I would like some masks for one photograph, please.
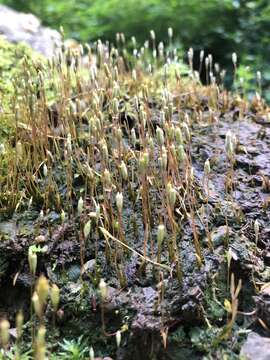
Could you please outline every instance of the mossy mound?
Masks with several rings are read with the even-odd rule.
[[[24,78],[23,74],[24,72],[23,63],[24,59],[30,59],[42,61],[42,57],[31,49],[30,47],[23,43],[17,44],[10,43],[2,36],[0,36],[0,104],[1,108],[0,119],[0,142],[3,142],[6,137],[9,136],[12,130],[13,117],[11,109],[14,104],[16,104],[16,99],[20,92],[20,84]]]

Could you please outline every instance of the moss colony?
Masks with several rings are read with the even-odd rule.
[[[270,191],[269,109],[258,92],[250,103],[239,93],[230,94],[223,86],[224,73],[210,55],[206,56],[201,51],[199,72],[193,69],[193,49],[188,52],[188,66],[181,62],[178,51],[172,47],[172,30],[168,29],[168,47],[157,43],[154,31],[143,48],[137,49],[135,37],[128,45],[123,34],[117,34],[115,45],[99,41],[95,44],[63,49],[50,61],[28,58],[26,48],[5,44],[8,55],[6,60],[0,56],[2,76],[1,85],[4,110],[1,114],[1,124],[8,123],[8,134],[1,145],[0,164],[0,240],[0,299],[2,359],[89,359],[108,356],[117,359],[180,359],[190,356],[194,359],[239,359],[241,344],[252,329],[269,330],[270,322],[267,306],[269,299],[269,254],[267,246]],[[202,69],[206,74],[208,85],[203,86],[199,80]],[[237,56],[233,54],[233,70],[237,70]],[[4,134],[7,125],[1,125]]]

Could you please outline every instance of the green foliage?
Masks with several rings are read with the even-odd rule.
[[[177,330],[170,334],[169,335],[169,341],[172,342],[179,344],[179,345],[185,343],[187,340],[187,334],[186,334],[184,329],[181,325]]]
[[[190,332],[190,335],[191,341],[194,347],[200,351],[205,352],[211,352],[212,349],[216,339],[219,334],[220,330],[218,328],[214,327],[209,328],[205,329],[205,328],[194,327]]]
[[[45,253],[46,253],[47,249],[47,247],[45,246],[41,247],[40,245],[33,244],[35,245],[31,245],[29,248],[29,251],[31,251],[31,253],[35,253],[37,254],[42,253],[40,254]]]
[[[60,343],[60,347],[61,351],[58,355],[58,359],[65,360],[81,360],[86,358],[86,354],[89,354],[89,349],[85,343],[82,338],[82,336],[81,336],[76,340],[74,339],[70,340],[64,339],[62,343]]]
[[[210,0],[206,1],[194,0],[109,0],[105,1],[99,0],[82,0],[78,1],[70,0],[42,0],[38,1],[32,0],[0,0],[0,3],[8,5],[20,11],[31,12],[40,17],[45,25],[58,29],[61,24],[65,30],[66,36],[74,38],[83,42],[88,42],[100,38],[114,41],[116,32],[124,32],[128,40],[132,35],[136,36],[137,41],[141,44],[151,29],[155,30],[158,41],[167,39],[167,29],[171,26],[174,30],[174,40],[183,44],[184,48],[193,47],[198,51],[202,48],[214,55],[214,59],[222,65],[231,66],[231,55],[236,50],[243,64],[250,67],[250,72],[255,75],[257,70],[261,70],[263,79],[262,86],[266,95],[270,100],[270,93],[267,89],[270,82],[270,72],[267,66],[267,56],[270,50],[268,31],[270,16],[270,3],[266,0],[258,0],[254,1],[246,0]]]
[[[236,74],[237,74],[236,80],[234,85],[237,90],[244,95],[245,95],[249,96],[252,92],[254,95],[255,91],[259,91],[259,89],[256,83],[256,77],[254,74],[254,72],[250,66],[248,66],[240,65],[237,70]]]
[[[228,15],[234,15],[232,2],[228,0],[220,2],[219,0],[212,0],[205,2],[201,2],[197,0],[182,0],[178,1],[172,0],[163,1],[159,0],[128,0],[124,1],[114,0],[107,0],[106,2],[98,0],[80,0],[75,3],[73,0],[61,1],[48,0],[32,1],[24,1],[2,0],[2,2],[22,11],[30,11],[40,16],[45,24],[58,28],[61,23],[66,29],[68,35],[84,41],[88,41],[100,37],[113,40],[116,32],[124,32],[128,36],[136,35],[141,42],[150,29],[154,29],[158,35],[159,40],[167,38],[167,27],[172,26],[178,34],[177,36],[185,42],[188,41],[189,45],[194,44],[201,45],[202,41],[207,48],[211,41],[210,33],[222,35],[229,29],[231,18],[228,21]],[[211,18],[211,24],[208,22]]]
[[[12,360],[16,359],[21,360],[29,360],[33,359],[32,352],[32,350],[29,350],[22,353],[21,352],[18,359],[17,355],[18,357],[18,352],[16,351],[16,347],[15,347],[13,348],[12,348],[4,354],[0,353],[0,360]]]

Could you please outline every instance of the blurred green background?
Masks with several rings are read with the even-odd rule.
[[[57,29],[61,24],[64,28],[66,36],[84,42],[94,41],[98,38],[111,40],[115,40],[115,33],[124,32],[127,38],[134,35],[141,44],[149,35],[149,30],[154,29],[158,41],[167,39],[167,28],[171,26],[174,30],[174,41],[185,50],[192,46],[198,52],[203,48],[208,53],[212,53],[215,61],[227,68],[232,67],[231,60],[231,54],[236,51],[242,66],[240,70],[241,76],[246,78],[254,88],[256,81],[249,78],[255,78],[256,71],[262,71],[263,85],[266,95],[270,100],[270,91],[268,87],[270,80],[269,60],[270,56],[270,0],[264,0],[178,0],[0,0],[0,3],[8,5],[17,10],[32,13],[41,18],[44,24]],[[246,66],[250,67],[249,71]]]

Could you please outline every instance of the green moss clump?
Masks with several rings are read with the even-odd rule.
[[[23,43],[17,44],[13,44],[9,42],[2,36],[0,36],[0,143],[2,143],[6,137],[10,136],[13,126],[13,118],[11,110],[12,104],[16,100],[15,87],[18,93],[18,79],[23,80],[23,58],[41,60],[42,58],[39,54],[35,53],[30,47]],[[17,86],[14,86],[15,82]]]

